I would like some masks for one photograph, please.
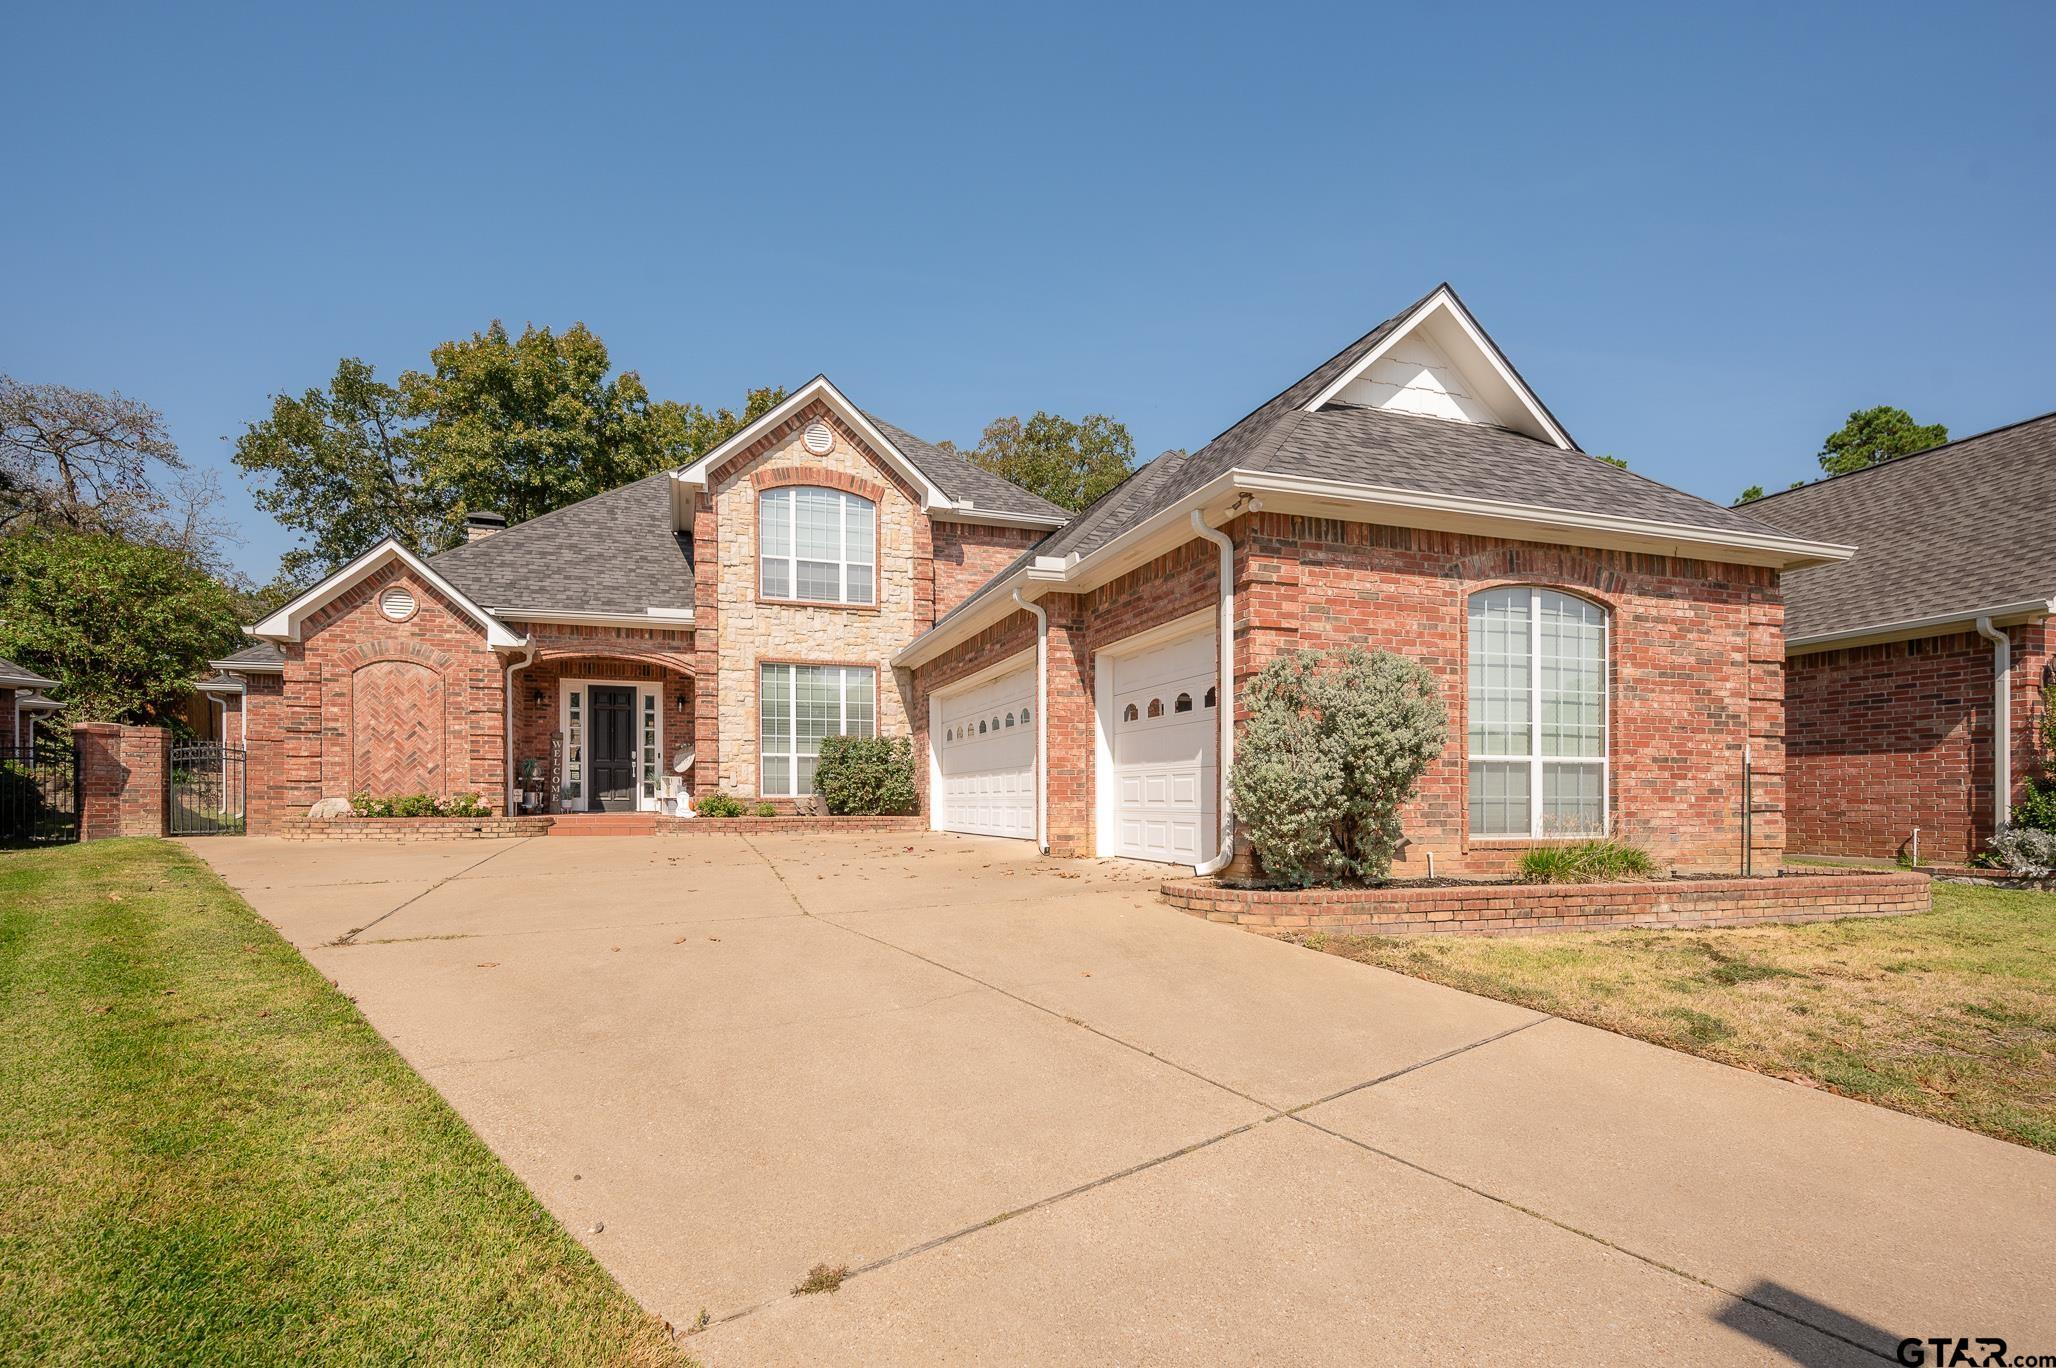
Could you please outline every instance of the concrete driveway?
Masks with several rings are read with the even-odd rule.
[[[788,834],[379,846],[216,839],[193,845],[326,973],[640,1300],[681,1329],[711,1317],[690,1348],[714,1366],[761,1363],[1355,1363],[1425,1360],[1878,1363],[1902,1336],[2003,1336],[2015,1352],[2056,1352],[2056,1158],[1189,918],[1155,903],[1150,868],[1037,861],[1020,843],[949,837]],[[820,1262],[853,1270],[835,1294],[789,1295]]]

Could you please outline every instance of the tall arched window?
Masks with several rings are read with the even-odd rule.
[[[809,487],[780,487],[759,493],[760,590],[765,598],[868,605],[875,603],[876,509],[869,499],[835,490]]]
[[[1468,738],[1470,831],[1475,836],[1557,837],[1604,834],[1607,824],[1608,624],[1606,610],[1589,600],[1547,589],[1519,586],[1478,592],[1469,599]]]

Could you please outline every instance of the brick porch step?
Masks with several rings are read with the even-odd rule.
[[[658,834],[660,819],[658,815],[650,813],[573,813],[555,815],[549,834],[553,836],[646,836]]]

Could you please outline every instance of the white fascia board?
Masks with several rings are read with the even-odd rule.
[[[210,668],[220,671],[241,674],[283,674],[283,663],[255,663],[221,659],[206,661]],[[253,626],[241,629],[248,635],[254,636],[256,631]]]
[[[1037,557],[982,597],[972,610],[930,629],[893,658],[896,668],[913,668],[1018,609],[1003,592],[1010,584],[1032,597],[1050,591],[1085,592],[1193,538],[1191,511],[1225,510],[1240,496],[1257,496],[1270,511],[1302,511],[1359,522],[1479,533],[1519,540],[1641,552],[1788,569],[1846,560],[1856,548],[1789,537],[1723,531],[1626,518],[1238,469],[1228,471],[1083,557]]]
[[[638,627],[658,627],[689,628],[695,624],[695,612],[689,609],[646,609],[640,612],[585,612],[512,606],[496,606],[491,610],[496,616],[528,623]]]
[[[1350,520],[1458,531],[1475,531],[1533,541],[1658,553],[1791,570],[1845,560],[1855,554],[1856,547],[1779,535],[1734,531],[1444,494],[1435,494],[1317,478],[1237,470],[1231,473],[1237,490],[1350,507]]]
[[[37,694],[31,694],[19,697],[15,701],[16,710],[35,712],[51,712],[60,711],[64,705],[60,701]]]
[[[237,694],[245,692],[245,685],[239,680],[218,681],[214,680],[206,680],[193,685],[196,692],[215,694]]]
[[[1342,390],[1368,372],[1375,363],[1439,311],[1446,312],[1496,376],[1515,397],[1534,423],[1561,449],[1576,450],[1575,445],[1528,387],[1505,362],[1500,352],[1446,286],[1439,289],[1380,342],[1304,406],[1306,412],[1315,412],[1334,400]]]
[[[967,500],[945,508],[939,507],[930,511],[935,520],[998,526],[1054,530],[1065,525],[1072,519],[1068,516],[1057,516],[996,511],[979,507]]]
[[[2029,599],[2001,605],[1956,611],[1803,636],[1787,637],[1786,655],[1811,654],[1833,649],[1898,641],[1974,630],[1979,618],[1989,619],[1996,625],[2012,625],[2056,614],[2056,599]]]
[[[713,471],[757,439],[768,428],[787,419],[818,398],[828,403],[909,482],[922,491],[924,513],[959,506],[880,430],[823,375],[814,378],[778,405],[672,476],[679,484],[703,492]]]
[[[513,632],[394,539],[387,538],[247,631],[250,635],[266,640],[298,642],[304,618],[382,567],[397,559],[482,626],[488,647],[498,650],[522,649],[529,643],[527,637]]]

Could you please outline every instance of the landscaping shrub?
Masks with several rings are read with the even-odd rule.
[[[1992,852],[2009,872],[2017,877],[2039,880],[2046,880],[2056,875],[2056,830],[2009,824],[1994,835],[1990,843]]]
[[[2010,822],[2011,827],[2056,833],[2056,780],[2045,782],[2030,778],[2024,781],[2021,799],[2011,807]]]
[[[746,812],[745,805],[739,800],[721,791],[717,791],[697,799],[693,805],[694,811],[702,817],[725,818],[740,817]]]
[[[912,742],[906,738],[867,738],[831,736],[821,739],[815,774],[815,787],[831,815],[900,815],[914,812],[917,800]]]
[[[1402,838],[1398,813],[1447,739],[1447,713],[1433,674],[1419,663],[1396,655],[1353,648],[1326,654],[1306,650],[1277,657],[1263,668],[1248,690],[1249,720],[1239,739],[1229,782],[1238,822],[1247,833],[1266,877],[1294,886],[1384,877]]]
[[[491,815],[491,809],[480,803],[475,793],[461,793],[444,800],[425,793],[379,798],[361,793],[352,796],[350,802],[353,810],[358,817],[482,817]]]
[[[1659,868],[1651,856],[1638,847],[1615,840],[1591,840],[1572,844],[1539,847],[1525,851],[1520,862],[1520,876],[1523,881],[1533,883],[1574,883],[1648,880],[1659,876]]]
[[[760,802],[751,809],[751,815],[760,818],[776,817],[780,814],[775,804],[768,802]]]

